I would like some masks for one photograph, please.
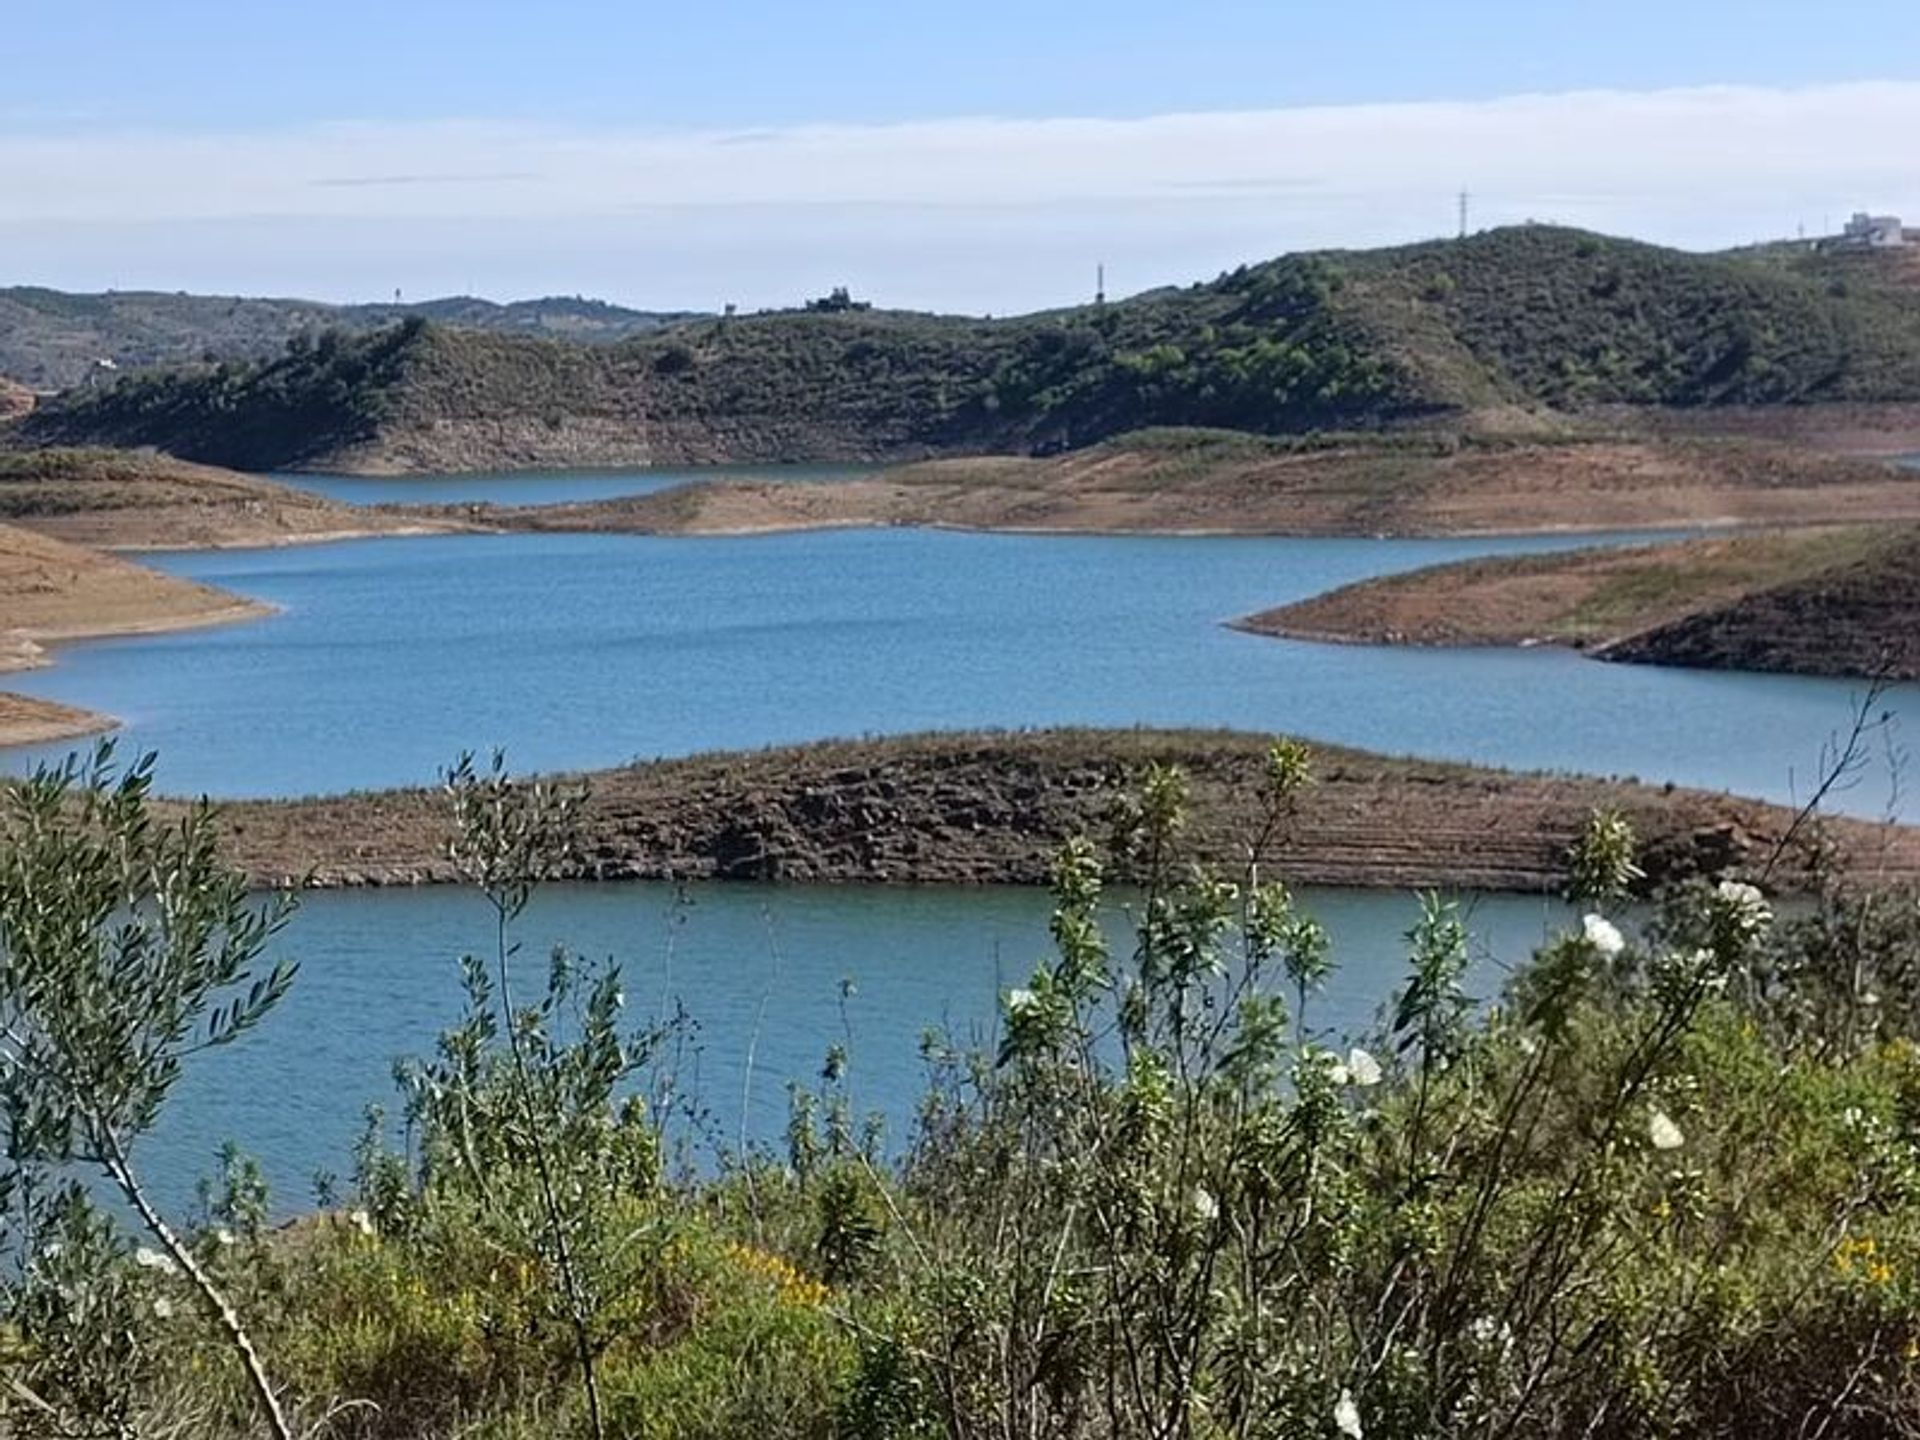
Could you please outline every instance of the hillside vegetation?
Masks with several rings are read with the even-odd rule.
[[[1579,646],[1604,659],[1708,668],[1920,679],[1920,528],[1829,528],[1700,539],[1653,546],[1600,549],[1466,561],[1363,582],[1240,621],[1251,631],[1302,638],[1384,643],[1485,645],[1547,642]]]
[[[293,338],[332,329],[362,334],[417,317],[468,329],[565,338],[588,343],[618,340],[690,317],[630,310],[587,299],[555,297],[501,304],[471,297],[452,297],[409,304],[335,305],[303,300],[230,297],[131,291],[79,294],[36,287],[0,288],[0,374],[37,389],[59,389],[85,382],[100,360],[110,361],[123,370],[204,361],[258,360],[279,354]]]
[[[1920,929],[1913,894],[1830,873],[1814,900],[1779,911],[1755,884],[1699,874],[1629,904],[1643,851],[1622,814],[1589,815],[1564,856],[1574,910],[1528,955],[1476,956],[1466,911],[1434,894],[1413,905],[1401,963],[1375,947],[1344,955],[1293,882],[1292,841],[1326,758],[1285,739],[1244,752],[1230,841],[1201,818],[1201,780],[1156,756],[1117,789],[1106,824],[1056,847],[1048,944],[1006,969],[990,1024],[926,1017],[918,1095],[876,1086],[851,1018],[827,1036],[812,1078],[790,1052],[765,1063],[792,1076],[782,1144],[729,1136],[733,1077],[717,1077],[667,975],[531,944],[534,891],[573,845],[580,792],[456,764],[440,797],[442,850],[474,888],[474,935],[437,1044],[392,1066],[393,1108],[372,1105],[344,1172],[314,1177],[315,1212],[282,1227],[262,1170],[235,1142],[177,1212],[148,1176],[192,1084],[219,1075],[230,1043],[304,1044],[297,1017],[273,1013],[308,981],[270,949],[293,897],[258,894],[224,864],[218,814],[155,805],[149,766],[85,761],[0,789],[0,1098],[12,1118],[10,1224],[0,1231],[0,1429],[23,1440],[100,1436],[555,1440],[1283,1440],[1675,1440],[1792,1436],[1901,1440],[1920,1426]],[[1364,1034],[1339,1033],[1327,1000],[1342,992],[1384,1001]],[[949,964],[935,944],[901,963]]]
[[[846,308],[702,320],[602,347],[483,334],[415,321],[375,336],[334,336],[271,361],[157,372],[45,405],[17,428],[22,442],[153,445],[190,458],[248,468],[305,465],[396,470],[511,465],[910,457],[960,451],[1055,451],[1151,426],[1217,427],[1279,435],[1467,416],[1538,430],[1541,412],[1606,406],[1683,407],[1920,402],[1920,297],[1883,289],[1865,294],[1755,258],[1693,255],[1564,229],[1529,227],[1398,249],[1292,256],[1115,303],[992,321]]]

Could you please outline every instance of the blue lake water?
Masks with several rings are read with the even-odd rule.
[[[717,748],[929,728],[1063,724],[1218,725],[1294,733],[1382,750],[1526,767],[1634,775],[1785,799],[1803,791],[1858,687],[1842,682],[1602,664],[1556,649],[1427,650],[1315,645],[1243,635],[1221,622],[1359,578],[1472,555],[1592,543],[1593,537],[1408,541],[1028,536],[885,530],[701,539],[587,535],[448,536],[154,557],[163,568],[280,605],[283,614],[235,627],[62,646],[54,667],[9,678],[10,687],[123,717],[127,746],[160,751],[163,789],[226,796],[284,795],[427,782],[460,750],[505,746],[518,769],[584,767]],[[1861,814],[1879,811],[1885,778],[1873,774],[1839,801]],[[57,749],[0,754],[14,771]],[[1890,701],[1913,709],[1911,687]]]
[[[522,923],[521,998],[543,983],[547,950],[559,942],[585,958],[619,961],[636,1025],[683,1007],[694,1024],[670,1056],[677,1089],[707,1113],[701,1125],[677,1121],[673,1132],[694,1162],[711,1164],[717,1146],[778,1144],[787,1114],[786,1082],[815,1083],[828,1044],[847,1044],[856,1107],[885,1115],[891,1142],[904,1141],[925,1079],[918,1048],[924,1028],[940,1025],[959,1039],[991,1043],[1001,989],[1023,981],[1047,954],[1047,896],[1036,891],[941,888],[618,885],[553,887],[540,895]],[[491,944],[491,911],[468,891],[430,890],[314,894],[275,945],[303,967],[288,1000],[256,1033],[193,1062],[162,1127],[140,1156],[174,1204],[186,1202],[223,1141],[234,1139],[262,1159],[282,1210],[303,1208],[315,1170],[345,1172],[366,1104],[397,1112],[391,1062],[430,1054],[436,1035],[459,1017],[458,957]],[[1303,900],[1329,930],[1340,967],[1306,1014],[1310,1029],[1332,1040],[1364,1034],[1403,975],[1406,931],[1419,915],[1411,895],[1310,890]],[[1514,896],[1463,897],[1476,960],[1470,988],[1485,998],[1566,914],[1554,902]]]
[[[267,479],[354,505],[394,503],[437,504],[479,502],[513,505],[603,500],[650,493],[690,483],[729,480],[768,480],[797,483],[844,478],[870,471],[876,467],[859,463],[834,465],[718,466],[626,470],[512,471],[390,477],[369,477],[295,473],[273,474]]]
[[[1807,784],[1858,687],[1838,682],[1605,665],[1555,650],[1424,651],[1307,645],[1229,631],[1228,619],[1368,576],[1475,555],[1591,544],[1596,537],[1414,541],[1045,537],[886,530],[707,539],[588,536],[432,537],[154,557],[155,564],[281,606],[277,617],[222,629],[63,646],[52,669],[8,677],[9,687],[123,716],[126,746],[160,751],[162,788],[226,796],[291,794],[428,781],[459,749],[505,745],[518,769],[588,767],[640,757],[831,736],[972,725],[1199,724],[1286,731],[1388,751],[1682,781],[1786,799]],[[522,930],[536,981],[549,942],[623,959],[638,1015],[681,1001],[700,1028],[678,1071],[712,1118],[695,1142],[777,1138],[787,1081],[814,1076],[826,1044],[850,1037],[858,1104],[889,1115],[897,1139],[921,1085],[916,1041],[928,1023],[986,1033],[999,986],[1022,977],[1045,951],[1045,896],[1009,891],[695,888],[559,887],[543,897]],[[315,895],[280,944],[305,967],[286,1008],[255,1036],[196,1065],[145,1158],[177,1202],[227,1137],[261,1154],[286,1206],[300,1207],[313,1169],[343,1170],[362,1106],[391,1099],[390,1061],[424,1053],[458,1009],[456,958],[489,935],[479,901],[454,891]],[[1332,1031],[1361,1031],[1395,984],[1413,902],[1403,895],[1326,892],[1314,898],[1346,964],[1314,1016]],[[1536,900],[1493,896],[1477,901],[1484,992],[1537,942],[1555,909]],[[1839,803],[1876,813],[1887,788],[1877,772]],[[0,767],[16,771],[65,747],[0,752]],[[586,476],[577,483],[631,487],[634,477]],[[858,987],[841,1011],[841,978]],[[1911,687],[1890,702],[1914,711]]]

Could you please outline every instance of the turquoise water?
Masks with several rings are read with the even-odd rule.
[[[876,467],[862,464],[680,467],[643,470],[585,470],[489,472],[399,477],[368,477],[283,473],[267,477],[280,483],[352,504],[414,503],[427,504],[483,502],[512,505],[602,500],[651,493],[689,483],[728,480],[822,481],[868,472]]]
[[[1237,633],[1222,621],[1363,577],[1472,555],[1593,543],[1593,537],[1408,541],[1029,536],[886,530],[733,538],[531,535],[370,540],[315,547],[154,557],[161,567],[282,606],[281,615],[242,626],[63,646],[53,668],[10,677],[8,686],[125,718],[125,744],[160,751],[163,789],[226,796],[282,795],[428,782],[459,750],[505,746],[517,768],[590,767],[701,750],[928,728],[1062,724],[1219,725],[1295,733],[1382,750],[1526,767],[1637,775],[1785,799],[1804,789],[1857,687],[1842,682],[1609,665],[1550,649],[1425,650],[1300,644]],[[1872,814],[1885,799],[1884,777],[1871,774],[1839,803]],[[0,755],[15,771],[57,748]],[[1911,710],[1910,687],[1891,698]]]
[[[1786,798],[1808,782],[1856,687],[1814,680],[1606,666],[1555,650],[1424,651],[1309,645],[1241,635],[1220,622],[1364,577],[1473,555],[1591,544],[1596,537],[1406,541],[993,536],[892,530],[708,539],[583,536],[439,537],[156,557],[162,567],[280,605],[275,618],[225,629],[64,646],[53,669],[9,677],[9,686],[125,717],[127,746],[160,750],[163,788],[223,795],[279,795],[427,781],[457,750],[505,745],[518,768],[556,768],[799,739],[967,725],[1212,724],[1294,732],[1380,749],[1525,766],[1630,773]],[[990,1039],[997,992],[1045,954],[1045,896],[1017,890],[555,887],[522,927],[532,982],[552,941],[623,961],[636,1016],[684,1007],[696,1027],[674,1055],[678,1085],[706,1117],[677,1130],[696,1161],[723,1145],[778,1138],[787,1081],[815,1075],[827,1044],[848,1040],[859,1107],[884,1112],[899,1140],[922,1082],[917,1039],[930,1023]],[[457,958],[490,934],[474,896],[432,889],[315,895],[279,944],[304,970],[286,1007],[259,1033],[195,1066],[144,1159],[177,1203],[228,1137],[261,1155],[285,1209],[303,1206],[314,1169],[344,1170],[364,1105],[392,1101],[391,1061],[425,1052],[458,1011]],[[1345,964],[1313,1018],[1334,1033],[1363,1031],[1394,986],[1413,901],[1400,895],[1324,892],[1313,897]],[[1487,896],[1475,902],[1482,994],[1538,941],[1557,910],[1537,900]],[[449,480],[444,498],[518,500],[622,493],[681,477],[585,475]],[[1878,774],[1840,798],[1846,808],[1874,813],[1886,793]],[[13,771],[62,750],[0,753]]]
[[[856,1106],[886,1115],[891,1141],[903,1141],[924,1082],[918,1042],[928,1025],[990,1045],[1000,990],[1023,980],[1047,953],[1047,896],[1037,891],[938,888],[698,886],[555,886],[541,895],[521,925],[523,998],[544,981],[546,953],[558,941],[586,958],[619,960],[636,1025],[684,1007],[692,1025],[668,1058],[678,1092],[705,1113],[697,1124],[680,1118],[672,1131],[692,1162],[711,1164],[717,1147],[780,1142],[789,1079],[812,1083],[830,1043],[847,1044]],[[193,1062],[164,1124],[140,1157],[174,1203],[186,1201],[223,1141],[234,1139],[262,1159],[283,1211],[309,1204],[309,1179],[320,1168],[345,1173],[367,1103],[397,1111],[391,1062],[429,1054],[437,1034],[459,1017],[458,957],[491,944],[491,913],[476,894],[430,889],[315,894],[276,944],[303,967],[288,1000],[256,1033]],[[1340,968],[1307,1013],[1309,1027],[1334,1039],[1366,1032],[1399,980],[1417,901],[1405,895],[1317,890],[1304,899],[1330,931]],[[1554,903],[1510,895],[1465,898],[1476,958],[1472,993],[1492,996],[1506,967],[1525,956],[1564,915]]]

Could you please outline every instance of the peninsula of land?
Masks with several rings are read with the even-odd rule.
[[[1308,640],[1412,645],[1568,645],[1608,660],[1711,668],[1910,680],[1920,678],[1920,526],[1840,526],[1708,537],[1648,546],[1470,560],[1362,582],[1236,622],[1254,632]]]
[[[1116,800],[1150,763],[1180,765],[1192,783],[1192,838],[1201,855],[1231,865],[1258,831],[1267,738],[1231,731],[1056,730],[915,735],[704,755],[557,778],[586,792],[564,878],[1044,885],[1057,847],[1072,835],[1110,833]],[[1806,885],[1818,838],[1847,859],[1856,878],[1920,879],[1920,830],[1830,819],[1797,832],[1789,809],[1715,793],[1579,776],[1526,774],[1313,745],[1316,781],[1289,822],[1276,862],[1290,881],[1347,886],[1450,887],[1547,893],[1565,885],[1568,850],[1595,808],[1616,808],[1636,826],[1650,883],[1701,874],[1736,876],[1788,890]],[[453,882],[459,875],[447,856],[449,817],[443,793],[424,788],[291,801],[236,802],[224,807],[223,832],[232,859],[262,884],[395,885]]]

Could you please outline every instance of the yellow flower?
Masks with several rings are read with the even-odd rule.
[[[742,1268],[771,1283],[780,1302],[795,1307],[816,1308],[829,1298],[830,1290],[826,1285],[803,1272],[783,1257],[739,1242],[729,1242],[727,1252]]]

